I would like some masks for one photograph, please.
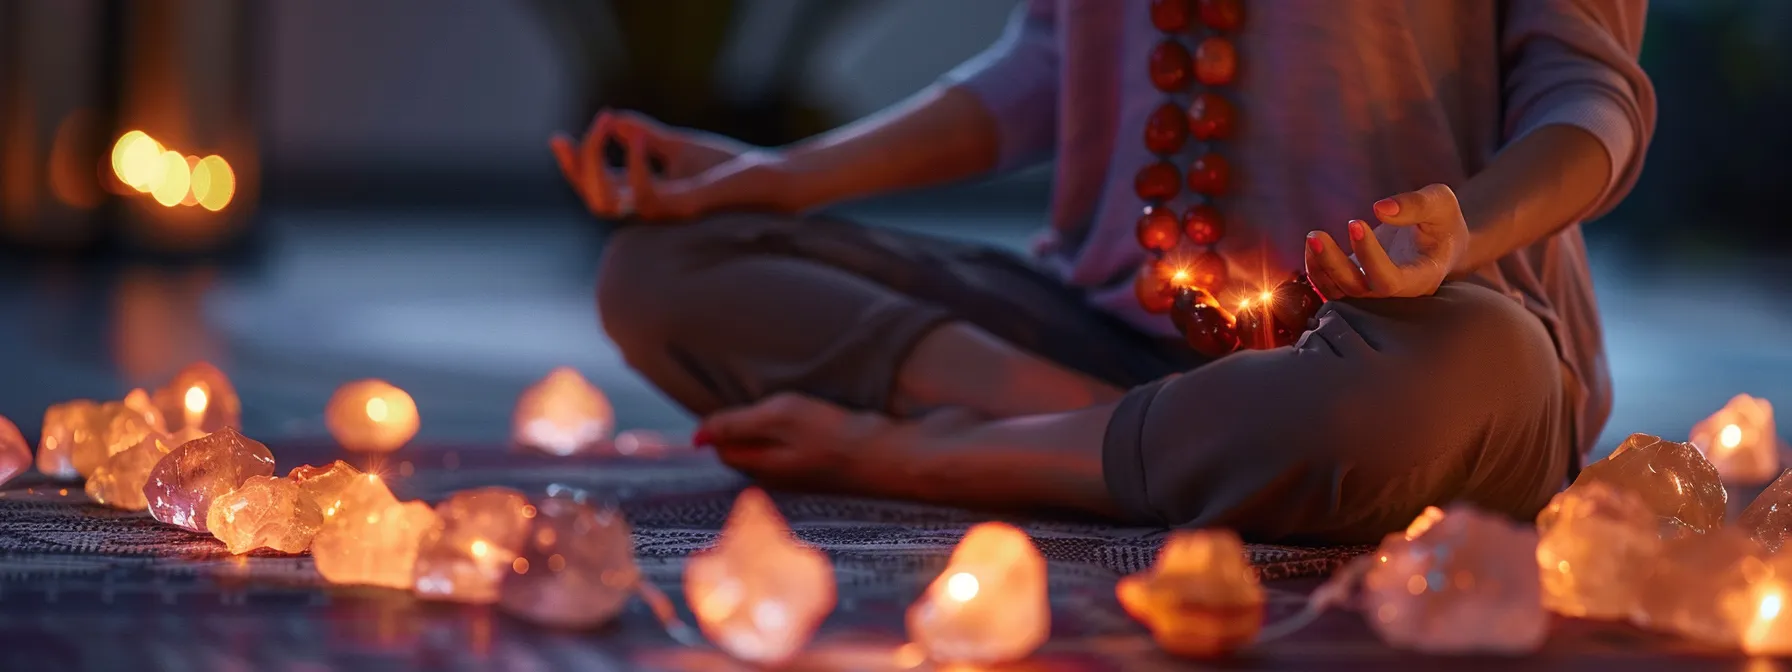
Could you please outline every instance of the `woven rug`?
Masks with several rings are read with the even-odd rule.
[[[458,490],[498,484],[536,495],[551,485],[573,486],[620,507],[633,525],[636,550],[646,567],[678,559],[712,544],[745,481],[704,452],[659,460],[556,458],[491,449],[407,449],[387,458],[382,468],[399,497],[436,501]],[[17,481],[0,494],[0,570],[17,579],[20,573],[82,571],[104,558],[127,563],[199,562],[225,560],[231,557],[214,538],[159,524],[143,513],[117,511],[89,503],[76,484],[57,484],[30,478]],[[936,572],[966,529],[992,516],[957,509],[860,498],[774,493],[774,500],[798,537],[830,554],[841,567],[843,589],[858,581],[887,584],[893,576]],[[1053,566],[1068,573],[1115,576],[1149,567],[1165,536],[1165,531],[1072,522],[1006,519],[1030,533]],[[1249,552],[1265,581],[1324,574],[1365,549],[1250,545]],[[246,563],[256,575],[265,566],[280,579],[319,582],[316,574],[292,569],[309,561],[256,553]],[[339,457],[327,446],[302,444],[274,447],[282,471],[301,463],[320,464]]]

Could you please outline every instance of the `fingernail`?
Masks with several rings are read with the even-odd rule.
[[[1318,253],[1323,252],[1323,245],[1316,232],[1310,232],[1307,236],[1308,245],[1313,252]]]
[[[1384,217],[1397,216],[1400,212],[1400,206],[1394,199],[1381,199],[1375,203],[1373,207],[1377,214]]]
[[[692,445],[698,447],[704,447],[713,445],[714,441],[713,436],[708,430],[699,429],[693,433],[691,440]]]
[[[1350,236],[1353,241],[1360,242],[1365,238],[1366,232],[1366,225],[1360,220],[1350,220],[1348,227]]]

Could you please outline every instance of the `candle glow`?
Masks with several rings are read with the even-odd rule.
[[[394,451],[406,444],[414,437],[421,425],[415,402],[405,391],[384,381],[369,379],[345,384],[339,388],[326,407],[326,424],[330,432],[342,446],[351,451],[382,453]]]
[[[1778,474],[1780,441],[1777,435],[1770,402],[1741,393],[1728,401],[1725,406],[1695,426],[1690,433],[1689,442],[1698,448],[1717,470],[1725,484],[1750,485],[1766,482]]]
[[[1045,642],[1050,630],[1050,610],[1046,596],[1045,560],[1025,532],[1003,523],[984,523],[971,528],[950,557],[947,567],[907,612],[907,628],[911,639],[925,649],[930,659],[945,663],[989,664],[1022,659]]]

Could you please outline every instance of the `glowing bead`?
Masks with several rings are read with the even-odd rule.
[[[1189,120],[1183,110],[1173,103],[1166,102],[1154,110],[1147,118],[1144,134],[1144,142],[1149,151],[1159,155],[1169,155],[1181,150],[1187,140],[1189,133]]]
[[[1206,86],[1222,86],[1230,84],[1236,76],[1237,62],[1235,47],[1229,39],[1215,36],[1204,39],[1197,47],[1193,59],[1194,77]]]
[[[1190,288],[1184,288],[1177,293],[1171,315],[1173,324],[1183,336],[1190,347],[1205,356],[1216,359],[1236,350],[1240,343],[1231,319],[1223,312],[1207,302],[1202,293]]]
[[[1211,245],[1217,243],[1225,233],[1224,221],[1219,211],[1210,205],[1202,204],[1190,208],[1183,214],[1182,227],[1183,233],[1194,243],[1200,245]]]
[[[1196,139],[1203,141],[1228,138],[1232,135],[1236,114],[1235,109],[1229,101],[1216,93],[1204,92],[1194,97],[1188,109],[1188,125],[1190,134]]]
[[[1190,29],[1194,12],[1192,7],[1191,0],[1151,0],[1150,15],[1154,27],[1160,31],[1170,33],[1181,32]]]
[[[1187,175],[1187,185],[1192,192],[1210,196],[1223,195],[1230,185],[1230,163],[1220,154],[1208,153],[1198,157],[1190,164]]]
[[[1165,252],[1173,248],[1178,241],[1180,231],[1174,211],[1162,206],[1148,206],[1136,224],[1136,236],[1139,244],[1146,249],[1159,252]]]
[[[1238,0],[1197,0],[1199,17],[1201,22],[1208,27],[1221,32],[1237,30],[1242,23],[1243,13],[1242,2]]]
[[[1141,168],[1135,177],[1135,192],[1143,200],[1149,203],[1162,202],[1174,197],[1180,189],[1181,177],[1175,166],[1166,161],[1158,161]]]
[[[1171,278],[1172,273],[1161,262],[1146,261],[1135,276],[1134,285],[1136,297],[1146,311],[1155,314],[1166,313],[1171,309],[1175,300],[1174,289]]]

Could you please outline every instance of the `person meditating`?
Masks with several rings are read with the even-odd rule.
[[[1610,210],[1634,185],[1654,124],[1654,91],[1637,62],[1646,6],[1639,0],[1029,0],[992,47],[893,108],[785,148],[760,148],[623,111],[602,111],[582,138],[555,137],[551,144],[567,178],[599,218],[629,220],[609,240],[596,296],[604,327],[631,366],[702,420],[696,436],[730,466],[768,485],[985,508],[1082,513],[1130,524],[1232,528],[1251,541],[1371,543],[1432,505],[1463,501],[1515,516],[1533,516],[1576,470],[1607,419],[1613,395],[1579,222]],[[1050,221],[1031,258],[980,245],[883,230],[801,213],[849,199],[1022,168],[1055,157]],[[612,136],[627,148],[625,166],[609,168],[601,150]],[[1323,305],[1294,276],[1304,269]]]

